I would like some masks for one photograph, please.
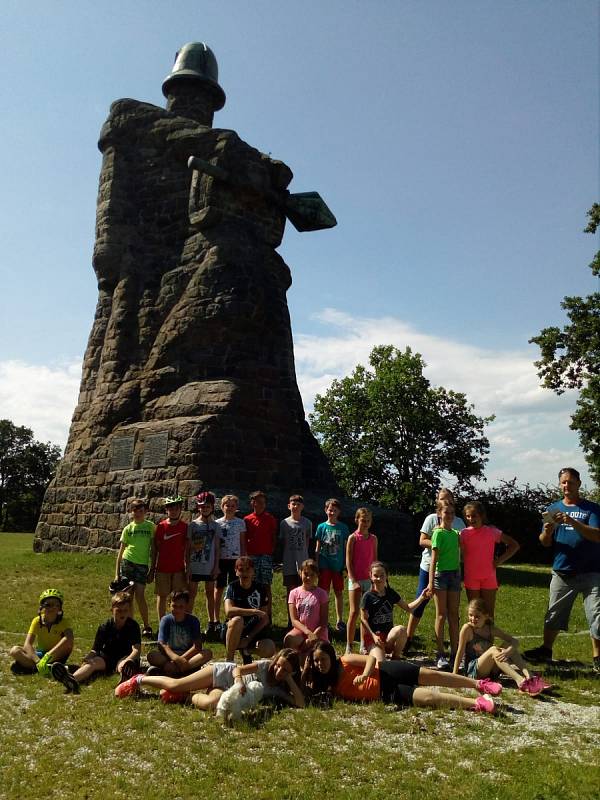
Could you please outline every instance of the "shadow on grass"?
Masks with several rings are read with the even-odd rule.
[[[505,569],[501,567],[497,569],[499,585],[504,585],[548,588],[550,583],[551,576],[547,573],[523,568],[515,569]]]

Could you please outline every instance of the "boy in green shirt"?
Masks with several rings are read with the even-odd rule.
[[[130,509],[132,516],[132,521],[123,529],[120,540],[120,546],[117,557],[115,573],[115,579],[124,578],[134,581],[134,597],[138,604],[143,623],[142,635],[147,638],[152,638],[153,634],[149,621],[147,602],[145,596],[145,587],[147,582],[154,579],[148,566],[154,562],[154,540],[155,524],[145,519],[146,504],[144,500],[136,499],[131,502]]]
[[[447,500],[439,500],[436,509],[440,519],[440,526],[434,529],[431,539],[432,545],[432,555],[430,567],[429,592],[434,593],[436,610],[435,627],[438,654],[437,669],[446,669],[451,665],[444,651],[443,635],[446,618],[448,622],[452,661],[458,647],[459,627],[459,609],[461,585],[460,568],[460,533],[452,528],[455,512],[454,504]]]

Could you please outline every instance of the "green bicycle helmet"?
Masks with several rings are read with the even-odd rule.
[[[175,496],[169,496],[164,498],[163,504],[165,507],[178,504],[182,505],[185,503],[184,498],[179,495]]]
[[[40,606],[43,602],[43,601],[49,598],[54,598],[58,599],[62,607],[64,599],[63,593],[59,590],[54,588],[44,590],[39,596],[39,600]]]

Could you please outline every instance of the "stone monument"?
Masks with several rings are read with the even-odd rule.
[[[226,103],[213,53],[205,44],[184,45],[163,85],[167,108],[124,98],[113,103],[98,142],[103,156],[99,187],[93,264],[99,286],[96,312],[85,355],[80,391],[63,460],[45,497],[34,544],[36,550],[115,547],[126,517],[126,502],[134,496],[148,498],[152,512],[159,512],[162,496],[178,494],[190,498],[202,488],[245,495],[256,487],[282,494],[316,491],[322,497],[336,489],[329,467],[307,424],[296,380],[291,330],[286,293],[291,284],[290,270],[275,250],[282,241],[286,217],[300,230],[315,230],[337,224],[318,193],[290,194],[287,189],[293,174],[287,166],[244,143],[234,131],[212,128],[213,114]]]

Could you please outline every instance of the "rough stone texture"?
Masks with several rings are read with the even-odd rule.
[[[291,182],[291,169],[248,146],[233,131],[212,129],[211,97],[186,88],[177,96],[169,96],[167,110],[128,98],[113,103],[98,144],[103,154],[97,206],[96,238],[93,261],[98,283],[97,308],[85,355],[80,392],[64,457],[47,492],[36,532],[34,549],[113,549],[127,520],[126,501],[133,496],[148,498],[153,515],[159,514],[159,498],[177,493],[189,498],[202,487],[246,497],[248,491],[260,487],[275,493],[279,513],[285,512],[284,496],[292,492],[315,493],[313,512],[322,516],[322,500],[336,489],[329,467],[308,427],[296,381],[290,321],[285,293],[292,282],[289,269],[275,250],[283,236],[285,217],[271,197]],[[159,434],[167,437],[166,458],[162,466],[143,467],[146,438]],[[231,185],[186,168],[190,154],[220,166],[236,179]],[[129,469],[115,469],[113,443],[133,436]]]
[[[289,168],[245,144],[233,131],[209,128],[212,114],[199,94],[169,99],[169,111],[131,99],[114,102],[98,143],[103,154],[97,209],[96,239],[93,262],[98,281],[98,303],[84,361],[80,393],[65,454],[46,496],[36,535],[36,549],[61,546],[112,547],[125,520],[126,500],[134,495],[156,499],[167,494],[193,495],[201,486],[246,492],[256,486],[280,490],[333,489],[335,485],[327,464],[306,423],[296,380],[286,292],[291,283],[290,270],[274,250],[280,244],[285,224],[284,214],[261,194],[285,189],[293,176]],[[228,170],[243,186],[232,186],[187,169],[188,156],[197,155]],[[146,437],[166,433],[168,440],[165,466],[144,469],[142,465]],[[134,436],[132,469],[111,469],[113,439]]]

